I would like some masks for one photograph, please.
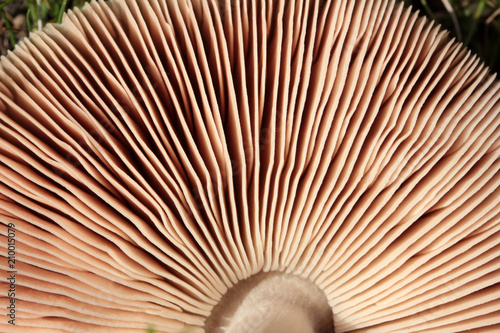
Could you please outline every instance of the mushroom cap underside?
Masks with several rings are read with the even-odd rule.
[[[0,304],[7,314],[0,323],[0,332],[145,332],[150,326],[157,332],[253,332],[276,329],[274,320],[301,330],[347,332],[495,332],[500,330],[500,83],[474,55],[424,18],[396,1],[333,1],[114,0],[93,2],[65,14],[62,25],[49,25],[24,40],[0,62],[0,263],[8,278],[1,281]],[[270,319],[255,329],[257,315]],[[328,324],[315,325],[326,317]]]

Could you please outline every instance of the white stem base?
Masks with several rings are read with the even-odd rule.
[[[274,273],[262,273],[240,282],[226,293],[219,304],[215,307],[204,328],[207,333],[305,333],[330,333],[334,332],[332,311],[328,304],[325,294],[315,285],[311,281],[285,274],[272,272]]]

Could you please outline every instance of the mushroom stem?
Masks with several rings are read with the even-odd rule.
[[[310,281],[296,276],[272,272],[274,273],[261,273],[239,283],[227,292],[212,312],[205,325],[206,332],[224,333],[243,333],[247,332],[264,333],[294,332],[309,333],[315,333],[334,332],[332,310],[323,291]]]

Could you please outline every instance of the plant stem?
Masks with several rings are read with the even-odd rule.
[[[453,22],[457,37],[458,40],[461,41],[463,40],[462,37],[460,26],[459,22],[454,9],[448,0],[441,0],[442,3],[445,8],[451,17]]]
[[[41,30],[42,28],[42,18],[41,5],[40,0],[36,0],[37,6],[37,14],[38,30]]]

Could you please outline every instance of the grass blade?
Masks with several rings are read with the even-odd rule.
[[[32,30],[31,23],[31,11],[32,10],[28,9],[26,15],[26,23],[28,31],[29,32],[33,31]]]
[[[0,10],[3,10],[4,7],[9,4],[13,2],[15,0],[8,0],[0,4]]]
[[[473,36],[476,31],[479,19],[480,18],[482,14],[486,4],[486,0],[481,0],[478,5],[471,24],[465,43],[467,45],[470,43]]]
[[[60,24],[62,22],[62,18],[66,8],[67,2],[67,0],[63,0],[62,4],[57,17],[56,23]]]

